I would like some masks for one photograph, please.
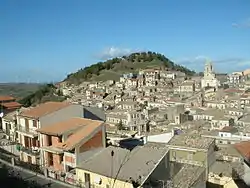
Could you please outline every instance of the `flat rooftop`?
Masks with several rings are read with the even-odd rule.
[[[183,147],[188,148],[192,148],[203,149],[207,150],[214,141],[214,139],[212,138],[201,137],[201,136],[202,135],[193,133],[194,134],[186,133],[187,134],[183,133],[185,134],[176,135],[169,141],[168,145],[171,146]]]
[[[168,151],[168,149],[165,145],[156,143],[150,143],[143,146],[138,146],[130,152],[129,150],[117,147],[110,146],[104,149],[100,152],[87,160],[78,165],[78,168],[109,177],[115,178],[110,174],[111,166],[113,166],[113,174],[118,174],[117,177],[118,180],[129,181],[131,177],[136,180],[141,177],[142,183],[148,176],[160,161],[164,155],[165,156]],[[114,153],[113,159],[111,154],[112,150]]]
[[[218,159],[219,157],[219,159],[223,157],[224,156],[240,157],[241,157],[241,154],[231,145],[227,145],[229,146],[220,147],[218,151],[216,151],[216,155]]]
[[[215,161],[215,163],[210,167],[209,172],[209,173],[218,175],[226,177],[232,177],[234,172],[233,171],[233,170],[240,175],[240,176],[244,174],[244,168],[243,164],[239,163],[231,162],[219,161]]]

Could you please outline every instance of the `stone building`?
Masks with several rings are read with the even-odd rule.
[[[220,87],[220,83],[218,79],[217,79],[213,69],[213,66],[211,62],[207,62],[205,65],[204,76],[201,81],[201,87],[203,88],[207,87],[211,87],[218,88],[219,85]]]

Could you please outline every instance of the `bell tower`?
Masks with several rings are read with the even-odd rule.
[[[215,77],[215,75],[213,71],[213,66],[211,62],[207,60],[206,65],[205,63],[204,77],[207,78]]]

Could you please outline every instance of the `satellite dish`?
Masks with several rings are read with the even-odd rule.
[[[0,114],[0,118],[1,118],[5,115],[4,114],[2,111]]]

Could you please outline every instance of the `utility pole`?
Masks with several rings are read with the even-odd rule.
[[[111,184],[112,186],[113,174],[113,162],[114,152],[112,149],[111,154]],[[113,185],[114,187],[114,183],[115,183],[114,181]]]

